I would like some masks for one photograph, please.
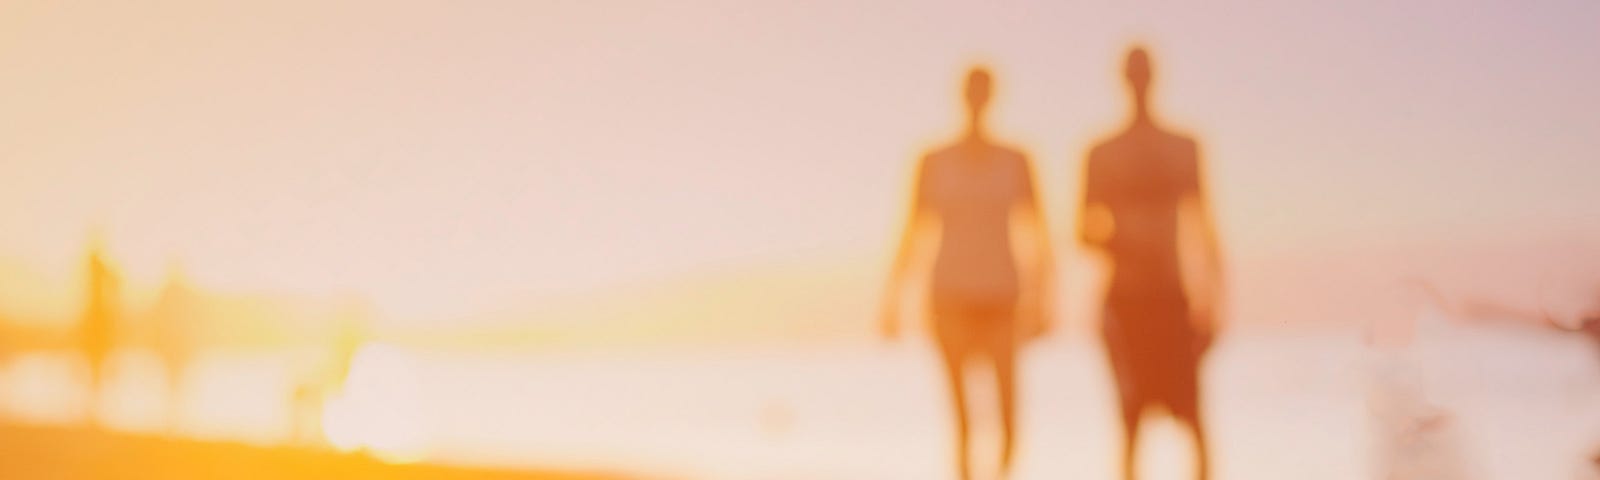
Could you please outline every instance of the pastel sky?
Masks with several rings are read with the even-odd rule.
[[[981,62],[997,75],[994,132],[1032,154],[1056,233],[1069,232],[1082,152],[1123,120],[1126,100],[1117,73],[1121,54],[1136,41],[1153,49],[1160,117],[1200,139],[1231,258],[1241,262],[1388,243],[1513,243],[1527,237],[1600,239],[1600,1],[1254,2],[1211,2],[348,2],[176,2],[86,5],[27,1],[0,4],[0,258],[66,283],[76,277],[89,231],[98,224],[132,284],[158,285],[169,259],[179,259],[199,282],[220,290],[312,293],[359,292],[398,318],[452,318],[538,296],[668,279],[726,266],[855,261],[884,265],[902,213],[914,157],[959,129],[958,86],[964,69]]]

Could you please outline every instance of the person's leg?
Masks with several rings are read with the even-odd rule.
[[[1004,332],[997,332],[997,337],[992,345],[990,353],[993,362],[1000,406],[1002,434],[1000,465],[1001,478],[1007,478],[1010,474],[1015,448],[1017,407],[1016,396],[1017,385],[1016,376],[1016,353],[1009,322],[1005,322],[1006,327]]]
[[[1121,425],[1123,433],[1123,445],[1121,461],[1121,467],[1124,480],[1133,480],[1137,478],[1137,448],[1144,408],[1143,403],[1135,400],[1125,400],[1121,402]]]
[[[1114,351],[1111,360],[1114,379],[1116,380],[1120,421],[1123,437],[1121,463],[1122,477],[1126,480],[1137,479],[1137,450],[1141,424],[1147,404],[1136,384],[1131,378],[1130,365],[1123,352],[1116,352],[1119,348],[1108,343],[1108,351]]]
[[[1208,450],[1205,427],[1200,408],[1198,381],[1198,372],[1194,365],[1189,365],[1189,371],[1182,372],[1178,391],[1171,407],[1176,418],[1188,427],[1194,447],[1196,463],[1196,480],[1208,480],[1210,473],[1210,458]]]
[[[1115,314],[1115,308],[1108,304],[1102,327],[1102,335],[1112,376],[1118,395],[1118,402],[1123,441],[1120,463],[1123,479],[1128,480],[1137,479],[1137,449],[1141,421],[1145,408],[1145,402],[1135,380],[1132,353],[1124,334],[1125,325],[1120,324],[1121,320]]]
[[[1207,443],[1204,423],[1200,415],[1196,412],[1189,417],[1183,420],[1189,427],[1195,449],[1196,461],[1196,480],[1208,480],[1210,476],[1210,458]]]
[[[966,402],[964,370],[968,354],[965,338],[960,338],[959,332],[952,332],[941,326],[938,339],[943,366],[946,373],[956,426],[956,443],[957,477],[962,480],[970,480],[969,444],[970,440],[968,411]],[[949,320],[940,318],[940,323]]]

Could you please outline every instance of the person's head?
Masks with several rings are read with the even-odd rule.
[[[1148,93],[1152,77],[1152,68],[1147,51],[1141,46],[1134,46],[1129,51],[1126,57],[1124,68],[1124,75],[1134,99],[1136,106],[1142,110],[1147,103]]]
[[[982,67],[974,67],[969,71],[965,82],[964,93],[968,116],[969,128],[978,129],[981,124],[982,118],[992,94],[992,79],[988,70]]]

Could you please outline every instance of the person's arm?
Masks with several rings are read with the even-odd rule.
[[[933,215],[930,203],[926,198],[928,193],[925,184],[928,180],[928,158],[923,158],[918,166],[909,214],[901,233],[893,262],[890,268],[880,315],[880,331],[883,336],[890,339],[897,337],[899,332],[900,308],[904,295],[906,279],[911,259],[925,226]]]
[[[1201,315],[1198,319],[1208,345],[1212,333],[1219,329],[1222,315],[1222,303],[1225,293],[1225,282],[1223,272],[1223,258],[1204,173],[1203,162],[1197,148],[1191,143],[1191,154],[1194,164],[1191,176],[1190,197],[1198,238],[1201,253],[1205,258],[1203,276],[1206,284],[1202,286],[1200,304],[1196,305]]]
[[[1033,264],[1030,270],[1030,280],[1024,288],[1024,305],[1032,309],[1025,317],[1031,323],[1025,333],[1030,337],[1042,336],[1050,331],[1054,321],[1056,277],[1056,264],[1050,238],[1048,224],[1041,203],[1037,198],[1034,175],[1029,161],[1025,157],[1021,159],[1023,176],[1021,182],[1023,191],[1020,196],[1017,213],[1025,223],[1033,244]]]
[[[1076,237],[1081,244],[1092,249],[1101,250],[1106,248],[1114,227],[1109,213],[1103,204],[1095,166],[1099,161],[1099,149],[1095,148],[1086,156],[1081,175],[1082,191],[1077,211],[1077,228]]]

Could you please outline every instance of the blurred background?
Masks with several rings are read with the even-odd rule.
[[[1060,328],[1023,352],[1021,444],[1015,478],[1114,478],[1118,448],[1114,394],[1096,332],[1105,266],[1072,242],[1086,149],[1127,121],[1120,62],[1131,44],[1150,48],[1160,118],[1199,140],[1228,265],[1227,326],[1204,373],[1217,478],[1379,478],[1385,464],[1422,456],[1491,478],[1592,478],[1600,439],[1600,373],[1592,339],[1548,326],[1576,328],[1600,303],[1600,2],[1320,2],[688,2],[338,2],[91,4],[0,2],[0,417],[5,445],[52,445],[64,458],[111,458],[145,438],[371,456],[376,465],[447,465],[498,470],[604,472],[647,478],[947,478],[949,423],[933,347],[919,338],[884,344],[874,322],[918,156],[961,130],[960,86],[967,67],[986,64],[995,76],[991,131],[1030,154],[1058,255]],[[1151,478],[1182,478],[1193,460],[1175,426],[1160,423],[1143,439]],[[1415,455],[1384,447],[1395,401],[1449,425]],[[1403,368],[1379,340],[1403,330]],[[102,450],[72,450],[106,434],[118,438]],[[99,332],[105,346],[82,347],[85,330]]]

